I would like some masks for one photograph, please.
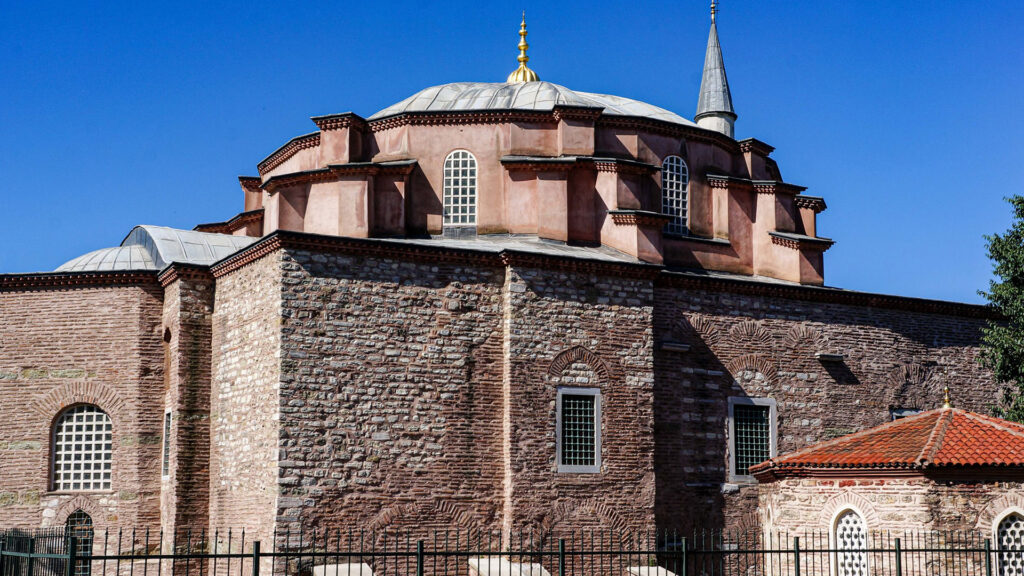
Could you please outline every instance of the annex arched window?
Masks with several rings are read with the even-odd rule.
[[[87,559],[92,553],[94,534],[92,518],[86,513],[79,509],[69,515],[66,521],[67,536],[76,538],[76,554],[79,559],[73,568],[73,576],[89,576],[91,572],[91,561]]]
[[[999,576],[1024,576],[1024,516],[1016,512],[1012,512],[1004,517],[996,526],[996,537],[999,554]]]
[[[444,164],[443,197],[443,226],[467,227],[476,225],[477,205],[477,161],[471,153],[465,150],[455,150],[446,157]]]
[[[53,428],[53,449],[52,488],[56,491],[91,491],[111,489],[112,465],[112,424],[108,415],[96,405],[81,404],[67,409],[58,415]]]
[[[662,177],[662,213],[673,218],[666,226],[665,231],[672,234],[687,234],[688,230],[687,222],[688,210],[688,170],[685,162],[681,157],[672,155],[665,158],[661,169]]]
[[[854,510],[848,509],[840,513],[834,522],[833,537],[835,551],[835,576],[867,576],[868,572],[867,541],[867,533],[866,524],[862,516]]]

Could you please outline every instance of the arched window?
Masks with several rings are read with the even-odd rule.
[[[682,157],[672,155],[665,158],[662,167],[662,213],[672,217],[671,221],[666,225],[666,232],[674,234],[687,234],[688,230],[687,222],[688,208],[688,169]]]
[[[851,509],[847,509],[838,515],[835,520],[833,537],[836,551],[835,562],[835,576],[868,576],[867,548],[867,534],[866,525],[860,514]]]
[[[59,414],[54,424],[53,435],[53,469],[52,482],[54,491],[82,491],[107,490],[111,489],[112,457],[112,426],[110,418],[103,410],[93,405],[76,405]]]
[[[1024,575],[1024,516],[1016,512],[1012,512],[1004,517],[998,524],[996,528],[996,536],[999,553],[999,576],[1019,576]]]
[[[443,198],[444,226],[465,227],[476,225],[477,202],[477,163],[475,157],[469,152],[465,150],[457,150],[450,153],[445,160],[444,165]]]
[[[91,572],[91,561],[86,558],[92,555],[93,539],[94,534],[92,519],[88,514],[81,510],[77,510],[68,516],[66,523],[67,536],[76,537],[76,555],[81,559],[76,562],[73,571],[74,576],[89,576]]]

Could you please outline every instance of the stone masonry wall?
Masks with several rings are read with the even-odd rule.
[[[160,340],[161,290],[155,279],[151,285],[12,290],[0,293],[0,423],[0,527],[34,527],[59,525],[78,508],[91,515],[96,527],[127,525],[159,529],[159,455],[161,432],[163,381],[163,361]],[[75,493],[51,492],[51,438],[53,421],[63,409],[81,403],[96,404],[111,417],[113,435],[112,490],[103,492]]]
[[[171,417],[171,433],[169,437],[168,474],[162,476],[161,505],[162,529],[168,537],[182,530],[207,528],[209,521],[210,407],[212,318],[214,299],[213,278],[203,274],[183,274],[165,288],[163,320],[167,389],[163,404]],[[164,457],[161,453],[161,468]]]
[[[379,534],[397,529],[498,527],[500,521],[503,468],[500,460],[502,411],[501,269],[455,264],[416,263],[369,257],[286,250],[283,261],[282,360],[279,528],[283,530],[318,527],[364,529]]]
[[[213,352],[212,385],[211,393],[210,498],[209,520],[211,529],[246,527],[255,539],[271,542],[278,496],[278,464],[279,408],[282,291],[279,253],[273,253],[217,279],[213,318],[212,348]]]
[[[728,396],[771,397],[778,402],[778,454],[782,454],[821,441],[889,421],[891,408],[931,409],[941,405],[943,387],[949,385],[957,407],[986,414],[1001,396],[989,373],[978,364],[979,331],[985,320],[945,315],[681,288],[659,281],[655,298],[654,323],[659,348],[655,353],[655,421],[658,525],[683,529],[708,526],[737,529],[756,524],[756,484],[731,482],[728,477],[727,430]],[[817,351],[846,355],[842,362],[825,362],[814,357]],[[689,351],[663,345],[666,341],[689,345]]]

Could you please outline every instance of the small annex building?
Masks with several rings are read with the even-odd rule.
[[[1024,425],[951,407],[947,405],[799,450],[750,468],[759,483],[759,510],[764,529],[769,532],[826,532],[837,545],[863,542],[867,534],[885,532],[959,531],[976,533],[979,539],[989,538],[1002,550],[1024,550]]]

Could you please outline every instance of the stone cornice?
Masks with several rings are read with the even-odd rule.
[[[157,286],[157,272],[152,270],[134,271],[71,272],[49,272],[18,274],[0,274],[0,292],[6,292],[36,290],[56,290],[89,287],[120,286],[133,286],[142,285]]]
[[[580,157],[580,161],[592,162],[597,171],[602,172],[607,172],[631,174],[644,175],[649,175],[660,171],[660,166],[644,162],[634,160],[615,158]]]
[[[297,184],[303,184],[327,181],[332,180],[335,176],[329,168],[317,169],[291,173],[274,176],[263,183],[262,188],[272,194],[279,189]]]
[[[557,105],[553,107],[552,114],[554,120],[559,121],[564,119],[569,120],[579,120],[588,122],[592,122],[602,115],[604,109],[600,107],[572,106],[565,105]]]
[[[367,127],[367,123],[365,119],[351,112],[344,113],[311,117],[311,119],[321,131],[327,131],[348,128],[353,128],[361,132],[365,131]]]
[[[202,281],[213,281],[213,277],[209,266],[191,264],[177,263],[172,262],[159,273],[157,278],[164,289],[171,284],[179,280]]]
[[[370,130],[376,132],[405,125],[450,125],[483,124],[522,122],[556,122],[551,112],[503,110],[499,111],[430,112],[405,112],[395,115],[368,121]]]
[[[257,209],[240,213],[233,217],[227,221],[214,223],[206,223],[195,226],[193,230],[202,232],[223,233],[230,233],[240,228],[256,222],[262,221],[264,210],[262,207]]]
[[[672,216],[657,212],[638,210],[609,210],[608,213],[616,225],[629,225],[657,227],[659,229],[672,220]]]
[[[767,189],[772,193],[779,193],[795,195],[807,189],[805,187],[779,181],[769,180],[753,180],[750,181],[755,188],[760,194],[762,187]]]
[[[776,148],[754,138],[748,138],[737,142],[738,143],[740,151],[744,153],[753,152],[766,157],[770,155]]]
[[[244,192],[259,193],[261,192],[262,179],[258,176],[239,176],[238,181]]]
[[[823,198],[811,196],[798,195],[794,197],[794,204],[799,208],[807,208],[813,210],[816,214],[825,210],[827,206]]]
[[[753,277],[729,276],[712,272],[664,270],[657,280],[661,285],[704,291],[711,293],[722,292],[745,295],[749,295],[856,306],[868,308],[879,308],[984,319],[999,319],[1000,315],[988,306],[852,291],[832,288],[759,280]]]
[[[317,132],[295,137],[276,150],[268,156],[257,165],[258,171],[262,175],[280,165],[300,150],[314,147],[320,145],[320,132]]]
[[[743,189],[752,189],[752,182],[748,179],[724,175],[707,173],[705,177],[709,185],[713,188],[728,189],[728,188]]]
[[[734,187],[744,189],[752,189],[761,194],[774,194],[778,193],[796,195],[807,189],[801,186],[779,181],[771,180],[753,180],[745,178],[713,173],[707,173],[705,177],[710,185],[714,188],[725,188]]]
[[[508,170],[551,171],[569,171],[579,163],[579,158],[569,156],[561,157],[547,157],[527,156],[507,155],[500,159],[501,164]]]
[[[278,189],[298,184],[304,184],[330,181],[341,176],[387,174],[409,175],[418,161],[414,159],[383,162],[357,162],[342,164],[333,164],[323,168],[278,175],[270,178],[262,185],[263,189],[272,194]]]
[[[830,239],[813,237],[797,234],[773,231],[769,233],[773,244],[782,246],[788,248],[800,250],[807,250],[824,252],[834,244],[834,241]]]

